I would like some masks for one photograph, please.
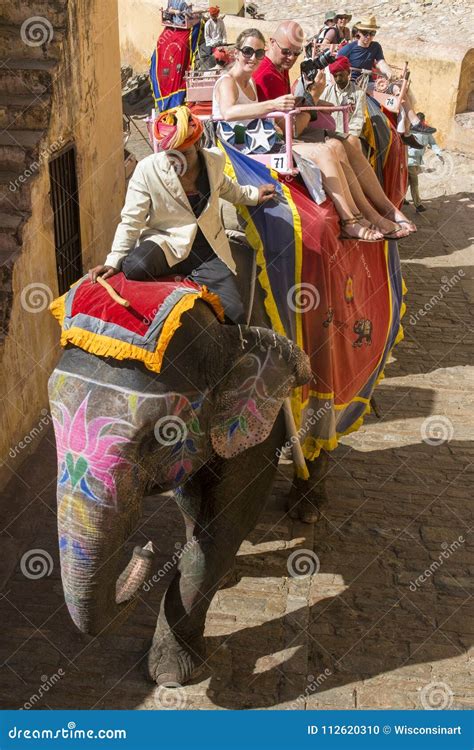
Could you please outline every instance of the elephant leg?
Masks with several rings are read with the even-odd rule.
[[[149,674],[157,684],[188,682],[205,664],[204,630],[206,616],[213,597],[234,565],[236,554],[242,542],[255,525],[269,495],[277,464],[276,450],[283,440],[283,422],[279,418],[269,438],[264,442],[231,459],[215,461],[202,469],[179,490],[177,500],[185,516],[188,525],[192,526],[192,533],[180,559],[177,572],[162,601],[158,621],[148,659]]]
[[[322,450],[318,458],[313,461],[307,463],[308,470],[310,475],[308,480],[304,480],[295,476],[290,493],[288,497],[287,507],[290,517],[301,520],[306,523],[314,523],[318,521],[321,515],[320,509],[327,499],[325,484],[328,471],[329,457],[329,453]]]

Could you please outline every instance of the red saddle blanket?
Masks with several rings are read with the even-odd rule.
[[[51,303],[50,309],[61,325],[61,345],[71,343],[98,356],[110,356],[116,359],[135,359],[141,361],[152,371],[160,372],[163,357],[170,340],[181,323],[181,315],[192,307],[197,299],[202,299],[210,305],[220,320],[224,320],[224,312],[218,296],[208,291],[206,287],[189,280],[171,277],[149,282],[127,280],[122,272],[110,278],[108,282],[121,297],[131,303],[126,308],[114,300],[103,286],[91,283],[87,276],[72,286],[68,292]]]

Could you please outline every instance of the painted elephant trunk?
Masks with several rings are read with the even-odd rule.
[[[79,631],[93,635],[118,627],[131,612],[143,583],[149,578],[154,554],[151,542],[142,547],[135,547],[131,559],[122,572],[118,575],[124,542],[133,525],[130,516],[136,514],[125,509],[121,514],[116,507],[97,507],[89,498],[66,494],[61,498],[59,506],[59,533],[62,580],[65,598],[71,617]]]
[[[127,540],[138,524],[143,493],[143,479],[136,470],[136,427],[119,412],[105,417],[98,414],[98,406],[113,406],[114,393],[104,389],[86,387],[82,400],[77,398],[78,384],[72,385],[61,374],[51,377],[49,385],[51,407],[58,455],[58,525],[62,580],[66,602],[72,619],[82,633],[96,634],[112,626],[118,626],[130,612],[138,592],[150,573],[153,555],[151,544],[135,548],[132,558],[124,570],[121,560]]]

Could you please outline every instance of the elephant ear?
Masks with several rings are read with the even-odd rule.
[[[296,379],[292,367],[279,350],[254,347],[252,351],[242,353],[234,363],[222,382],[218,385],[210,431],[213,449],[220,457],[228,459],[265,440],[271,431],[285,398],[289,395]]]

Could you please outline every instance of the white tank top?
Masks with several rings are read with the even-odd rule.
[[[214,86],[212,102],[212,116],[214,120],[223,120],[216,94],[216,90],[221,80],[225,77],[234,78],[227,73],[221,76]],[[235,104],[242,104],[257,103],[258,101],[256,86],[252,78],[249,81],[255,95],[255,99],[252,99],[246,95],[235,80],[238,91],[238,97]],[[237,125],[245,126],[255,117],[250,119],[238,121],[230,121],[229,123],[233,128]]]

